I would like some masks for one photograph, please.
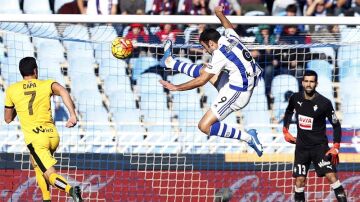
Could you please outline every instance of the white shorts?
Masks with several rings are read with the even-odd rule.
[[[221,88],[218,95],[215,100],[212,104],[211,109],[218,119],[220,121],[224,120],[229,114],[235,111],[237,111],[245,107],[248,103],[251,97],[253,91],[252,90],[243,92],[237,91],[230,88],[229,87],[229,83],[228,83],[223,87]]]

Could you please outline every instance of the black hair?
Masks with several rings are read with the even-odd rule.
[[[37,69],[38,67],[36,61],[37,60],[33,57],[24,57],[26,58],[22,58],[19,63],[19,68],[20,72],[23,77],[28,76],[34,75],[34,69]]]
[[[210,40],[216,42],[216,44],[221,36],[220,33],[216,30],[212,28],[207,28],[209,29],[205,29],[200,35],[199,42],[203,42],[208,45],[208,44]]]
[[[315,80],[317,83],[318,77],[318,76],[316,72],[312,70],[306,70],[303,77],[303,80],[305,76],[315,76]]]
[[[296,4],[291,4],[287,6],[286,11],[287,12],[297,13],[297,8]]]

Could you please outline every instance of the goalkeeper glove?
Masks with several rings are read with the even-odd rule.
[[[324,155],[329,156],[330,159],[332,164],[335,165],[337,165],[339,162],[339,158],[338,154],[339,154],[340,143],[334,143],[332,148]]]
[[[291,135],[286,127],[283,127],[283,129],[284,139],[288,142],[292,144],[296,144],[296,138]]]

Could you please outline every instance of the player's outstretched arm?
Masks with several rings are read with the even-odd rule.
[[[230,21],[226,18],[224,14],[223,15],[224,7],[222,6],[216,6],[214,10],[216,15],[219,19],[220,20],[223,27],[227,29],[229,28],[233,29],[233,27]]]
[[[58,83],[57,82],[53,83],[51,87],[54,94],[62,97],[64,103],[68,110],[70,114],[70,116],[66,124],[66,127],[74,127],[77,123],[77,116],[75,112],[75,107],[73,102],[67,90],[62,86]]]
[[[200,76],[185,83],[177,85],[171,84],[170,82],[162,80],[158,81],[163,85],[163,87],[171,91],[184,91],[189,90],[205,85],[214,75],[215,74],[208,73],[205,71],[203,71]]]

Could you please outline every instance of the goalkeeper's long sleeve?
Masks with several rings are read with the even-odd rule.
[[[333,105],[329,105],[329,106],[326,111],[326,114],[327,118],[332,125],[333,127],[333,142],[336,143],[340,143],[341,141],[342,135],[341,130],[341,126],[340,122],[337,117],[335,113],[335,111],[332,106]]]
[[[295,106],[294,105],[294,101],[293,96],[291,96],[287,107],[285,112],[283,124],[284,127],[288,128],[291,122],[291,121],[294,111]]]

